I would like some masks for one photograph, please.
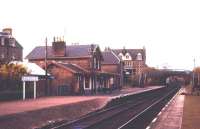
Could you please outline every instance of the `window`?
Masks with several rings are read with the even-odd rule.
[[[142,55],[143,54],[139,53],[137,55],[137,60],[142,60]]]
[[[131,55],[128,53],[126,53],[125,58],[125,60],[132,60]]]
[[[113,85],[114,83],[114,78],[112,78],[114,77],[110,78],[110,84]]]
[[[4,46],[5,44],[3,36],[1,39],[1,45]]]
[[[125,66],[128,66],[128,61],[126,61],[125,64]]]
[[[87,77],[85,77],[84,82],[85,82],[84,87],[84,89],[90,89],[91,83],[91,78]]]
[[[15,39],[14,38],[10,38],[9,43],[10,41],[10,46],[15,47]]]
[[[2,52],[1,57],[2,59],[6,57],[5,56]]]
[[[100,69],[100,62],[101,61],[97,60],[97,69]]]
[[[97,61],[95,57],[94,58],[94,69],[98,68],[96,67],[97,65]]]

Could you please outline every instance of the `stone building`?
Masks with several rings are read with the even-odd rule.
[[[18,42],[12,35],[12,29],[8,28],[4,28],[2,32],[0,32],[0,62],[1,64],[10,62],[11,61],[22,61],[23,51],[22,53],[23,49],[23,48]]]

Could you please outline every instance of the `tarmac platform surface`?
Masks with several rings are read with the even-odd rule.
[[[182,121],[183,112],[184,102],[185,96],[180,94],[182,93],[184,89],[181,89],[174,97],[162,110],[158,115],[152,122],[148,127],[150,129],[181,129]]]

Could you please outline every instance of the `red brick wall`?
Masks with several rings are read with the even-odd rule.
[[[140,70],[142,71],[145,66],[145,61],[140,61],[140,64],[139,61],[133,61],[133,68],[136,69],[136,74],[140,73],[139,72],[139,63],[140,65]]]
[[[58,86],[63,85],[71,86],[70,87],[70,88],[72,91],[72,93],[75,85],[74,84],[74,76],[70,71],[66,70],[63,68],[53,65],[51,65],[48,70],[49,73],[53,75],[54,79],[53,79],[51,84],[52,88],[52,91],[54,95],[57,95],[58,91]]]
[[[116,65],[111,64],[113,65],[109,64],[102,64],[102,65],[101,67],[102,71],[108,72],[121,74],[119,72],[119,67],[120,66]]]

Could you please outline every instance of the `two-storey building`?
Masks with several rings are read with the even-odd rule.
[[[146,63],[146,50],[145,48],[141,49],[128,49],[122,48],[124,49],[112,49],[112,50],[116,55],[117,56],[118,56],[123,63],[123,73],[125,81],[131,78],[136,75],[140,75],[145,67],[147,66]]]

